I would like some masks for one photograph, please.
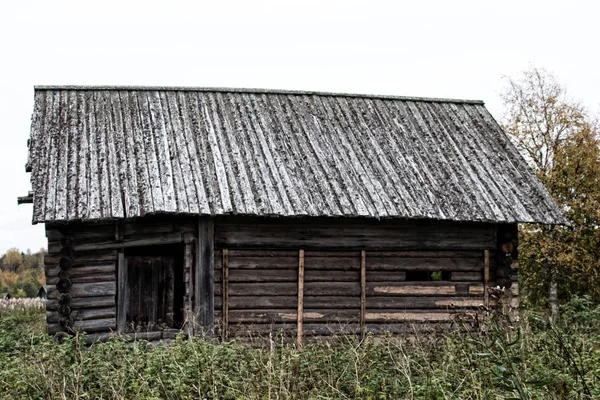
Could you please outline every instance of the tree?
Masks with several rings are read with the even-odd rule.
[[[5,270],[9,271],[16,272],[23,262],[23,257],[20,251],[15,248],[10,248],[6,253],[3,259],[3,266]]]
[[[504,120],[504,128],[568,218],[572,223],[572,227],[556,227],[529,225],[522,225],[520,229],[521,242],[520,257],[522,284],[528,300],[535,305],[543,305],[546,301],[556,315],[558,299],[567,299],[573,294],[589,294],[600,302],[600,248],[600,154],[597,123],[590,119],[583,107],[567,98],[565,88],[558,83],[555,77],[546,71],[534,68],[523,73],[520,79],[509,79],[503,98],[507,110]]]

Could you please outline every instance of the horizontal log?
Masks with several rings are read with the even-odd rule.
[[[80,321],[75,321],[74,326],[74,331],[79,331],[92,332],[101,331],[116,330],[116,318],[107,318],[105,319],[95,319]]]
[[[378,309],[436,309],[459,308],[468,307],[466,308],[479,307],[483,304],[483,297],[472,298],[466,297],[451,297],[425,296],[421,297],[415,296],[403,296],[368,296],[366,303],[368,308],[373,310]]]
[[[108,318],[106,319],[96,319],[80,321],[75,321],[73,326],[73,330],[77,332],[81,331],[86,332],[98,332],[116,330],[116,318]],[[48,333],[52,334],[62,330],[59,324],[48,324]]]
[[[73,298],[72,297],[68,305],[74,310],[79,309],[87,309],[109,307],[113,307],[116,303],[115,296],[108,295],[110,296],[87,297]],[[46,310],[58,310],[59,301],[55,298],[49,298],[46,302]]]
[[[231,217],[218,219],[215,225],[215,240],[217,247],[230,249],[251,248],[263,248],[296,249],[300,247],[308,249],[330,249],[343,250],[350,249],[381,250],[449,250],[483,250],[495,247],[495,225],[480,223],[456,223],[440,221],[415,220],[411,221],[386,220],[376,221],[362,219],[302,218],[295,221],[263,218],[249,219]]]
[[[296,270],[260,269],[248,270],[244,270],[229,268],[229,282],[296,282],[298,278],[298,274]],[[215,277],[218,275],[215,269]]]
[[[110,240],[94,242],[82,242],[77,240],[74,245],[75,252],[91,250],[99,250],[125,248],[162,245],[180,243],[183,241],[183,236],[181,232],[174,232],[167,234],[154,234],[143,237],[138,237],[126,239],[122,241],[115,241],[114,237]]]
[[[455,314],[448,312],[426,312],[386,311],[384,312],[367,309],[365,316],[367,323],[372,322],[383,322],[406,321],[430,321],[432,322],[449,321],[453,319]]]
[[[479,282],[483,282],[483,272],[466,272],[452,271],[450,274],[450,280],[455,281],[464,281]]]
[[[110,296],[114,296],[116,293],[116,285],[115,280],[111,282],[82,283],[73,284],[69,290],[69,292],[73,298],[73,299],[83,297]],[[59,294],[57,290],[51,290],[48,294],[48,298],[51,299],[58,298]]]
[[[360,270],[350,271],[334,271],[320,270],[308,269],[305,270],[304,281],[307,282],[358,282],[360,279]]]
[[[367,296],[373,296],[396,295],[427,295],[431,296],[450,295],[483,295],[483,285],[470,282],[449,282],[445,281],[419,282],[367,282]]]
[[[458,259],[463,259],[467,258],[481,260],[483,263],[483,254],[481,251],[473,250],[423,250],[419,251],[413,250],[407,250],[403,251],[371,251],[367,253],[367,257],[376,259],[385,258],[435,258]]]
[[[297,320],[297,313],[295,309],[284,310],[279,309],[275,310],[230,310],[229,315],[229,320],[231,324],[240,323],[266,323],[293,322]],[[360,319],[360,312],[358,309],[354,310],[345,310],[337,309],[325,310],[321,309],[319,310],[306,310],[303,314],[303,320],[310,322],[358,322]]]
[[[297,293],[297,283],[293,282],[256,283],[249,283],[231,282],[228,287],[230,296],[250,296],[273,295],[288,295],[295,296]],[[214,291],[215,295],[222,295],[222,286],[215,286]]]
[[[315,255],[319,253],[313,252],[313,256],[305,256],[305,268],[308,270],[360,270],[360,252],[356,252],[353,256],[337,257]]]
[[[150,341],[155,341],[167,339],[173,339],[182,331],[171,329],[161,331],[141,332],[117,334],[116,332],[111,332],[95,333],[86,335],[86,340],[87,344],[102,343],[118,337],[120,339],[127,341],[135,341],[139,340]]]
[[[447,271],[483,271],[483,259],[469,258],[412,258],[384,257],[380,258],[367,255],[367,270],[402,270],[407,271],[411,270],[430,271],[436,271],[440,270]]]
[[[229,266],[230,270],[237,269],[262,269],[260,270],[269,269],[282,269],[297,270],[298,266],[298,256],[296,251],[296,256],[278,257],[266,257],[261,255],[249,256],[241,256],[235,257],[229,256]],[[215,255],[215,269],[222,269],[222,255],[220,258]]]
[[[103,275],[99,275],[93,274],[87,275],[71,276],[70,280],[74,283],[88,283],[101,282],[105,282],[117,279],[114,273],[113,274]],[[47,284],[55,284],[59,281],[58,277],[47,277]]]
[[[229,296],[229,305],[230,309],[236,309],[240,310],[247,309],[265,309],[288,308],[294,308],[297,304],[297,296]],[[359,309],[360,305],[360,298],[357,296],[304,296],[304,306],[308,309],[332,308],[349,309]],[[215,297],[215,305],[217,302],[217,297]]]
[[[70,316],[74,321],[96,319],[100,319],[113,318],[116,316],[116,312],[115,307],[110,307],[106,308],[91,309],[73,310],[70,315]],[[60,316],[57,314],[53,314],[52,317],[47,318],[48,323],[57,323]]]
[[[265,249],[228,249],[229,257],[235,258],[242,257],[252,257],[275,258],[280,258],[278,257],[286,258],[290,257],[298,259],[298,250],[287,250]],[[220,258],[222,262],[223,249],[215,249],[215,258]]]
[[[458,327],[456,323],[440,322],[414,323],[398,323],[394,324],[386,323],[372,323],[367,324],[367,331],[376,334],[392,333],[397,334],[403,333],[408,334],[418,334],[427,333],[444,332],[457,329]]]
[[[366,272],[366,282],[397,282],[406,280],[406,271],[374,271],[367,269]]]

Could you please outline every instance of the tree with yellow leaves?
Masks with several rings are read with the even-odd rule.
[[[600,146],[598,125],[580,104],[568,99],[565,88],[558,83],[555,77],[546,71],[534,68],[527,71],[518,79],[507,78],[508,83],[503,99],[507,110],[503,124],[505,129],[572,224],[571,227],[554,227],[534,225],[522,225],[520,229],[520,249],[521,283],[526,300],[535,305],[549,305],[553,315],[557,314],[558,300],[566,300],[573,295],[590,295],[600,303]]]

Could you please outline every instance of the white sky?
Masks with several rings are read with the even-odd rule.
[[[503,86],[502,75],[514,76],[531,65],[551,70],[566,85],[571,96],[578,99],[594,113],[600,109],[600,66],[598,51],[600,5],[594,1],[437,1],[237,1],[188,2],[182,1],[97,1],[93,7],[87,1],[3,0],[0,11],[0,255],[11,247],[36,250],[46,245],[43,226],[31,226],[32,205],[17,206],[16,198],[30,191],[29,175],[24,172],[33,99],[33,86],[45,84],[218,86],[316,90],[415,96],[482,99],[496,118],[501,118],[503,108],[499,96]]]

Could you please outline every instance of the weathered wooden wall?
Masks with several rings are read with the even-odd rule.
[[[124,311],[118,311],[119,282],[118,273],[119,258],[127,248],[183,243],[183,282],[181,293],[184,319],[196,318],[208,330],[214,322],[216,334],[224,336],[258,335],[283,329],[289,334],[302,336],[323,335],[334,333],[404,332],[416,329],[448,328],[456,315],[474,311],[497,300],[489,289],[497,284],[508,288],[508,302],[515,306],[518,290],[516,224],[465,223],[324,218],[270,219],[263,218],[219,217],[208,225],[195,217],[172,217],[162,216],[125,221],[47,226],[49,250],[46,262],[47,281],[50,286],[47,315],[49,333],[81,330],[102,335],[117,330]],[[414,280],[414,271],[439,271],[444,276],[442,281]],[[194,297],[214,300],[214,315],[200,307],[193,311]],[[199,253],[214,260],[214,272],[207,260],[201,261],[209,267],[199,276],[195,266]],[[204,283],[214,281],[214,296]],[[191,334],[195,329],[185,326],[186,331]]]
[[[190,242],[197,234],[197,218],[152,217],[126,221],[112,221],[47,225],[48,253],[45,260],[46,277],[49,288],[47,307],[48,333],[53,334],[58,332],[83,331],[91,333],[109,333],[117,330],[118,263],[119,253],[128,248],[183,243],[187,237]],[[183,280],[189,279],[189,274],[183,273]]]
[[[502,252],[503,241],[510,241],[516,250],[516,225],[505,225],[427,221],[380,221],[349,219],[317,219],[265,220],[232,217],[217,219],[215,226],[215,277],[218,281],[215,290],[215,318],[227,324],[228,335],[258,334],[282,329],[292,334],[301,322],[304,335],[323,335],[340,332],[356,333],[392,331],[403,332],[419,329],[448,328],[456,318],[479,311],[485,306],[495,303],[497,299],[487,300],[485,286],[487,258],[487,287],[496,287],[496,266],[506,264],[506,256]],[[510,265],[500,272],[499,282],[517,294],[515,253]],[[444,280],[439,281],[411,280],[411,271],[442,271]],[[301,257],[303,261],[303,291],[299,297],[299,266]],[[224,274],[224,259],[227,259],[227,274]],[[222,281],[225,275],[229,276],[225,286]],[[299,302],[303,314],[298,318]]]

